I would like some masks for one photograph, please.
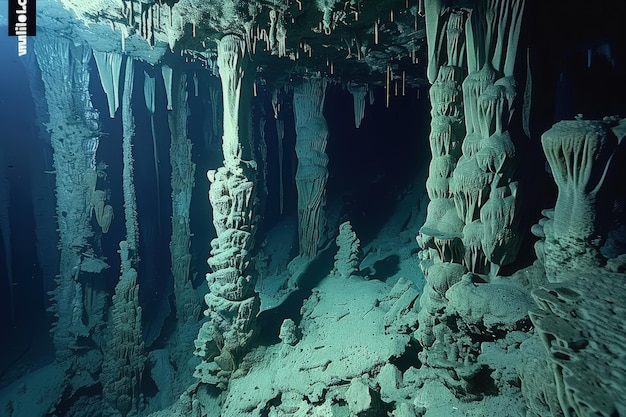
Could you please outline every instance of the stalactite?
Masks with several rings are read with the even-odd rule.
[[[366,85],[355,85],[349,82],[348,87],[348,91],[352,94],[353,98],[354,108],[354,113],[355,127],[359,128],[365,112],[365,98],[367,94],[368,90]]]
[[[173,74],[172,68],[167,65],[163,64],[161,68],[164,82],[165,86],[167,102],[167,110],[173,110],[172,103],[172,81],[173,83],[172,76],[173,78],[172,72]]]
[[[375,45],[378,45],[379,41],[379,23],[377,19],[374,24],[374,41]]]
[[[465,51],[465,23],[467,16],[466,12],[462,10],[456,10],[451,12],[448,21],[446,30],[448,65],[453,66],[462,67],[464,63]]]
[[[156,109],[155,91],[156,87],[156,81],[154,77],[144,71],[144,97],[146,106],[150,114],[150,120],[152,141],[153,161],[156,187],[157,203],[157,212],[159,233],[161,230],[161,214],[160,201],[161,203],[160,188],[159,163],[158,150],[154,120],[154,116]]]
[[[209,88],[209,101],[211,109],[212,127],[212,142],[219,140],[220,136],[221,128],[222,124],[220,121],[220,114],[222,109],[220,108],[221,100],[221,86],[216,77],[209,77],[208,90]]]
[[[389,108],[390,100],[390,90],[391,74],[391,70],[389,65],[387,66],[386,77],[385,85],[386,103],[386,108]]]
[[[283,170],[284,162],[284,133],[285,135],[284,120],[277,117],[276,122],[277,137],[278,145],[279,173],[279,211],[282,216],[284,209],[284,174]]]
[[[445,23],[445,14],[443,13],[444,3],[442,0],[419,0],[419,6],[421,11],[425,11],[426,32],[428,49],[428,61],[427,76],[430,83],[434,83],[439,73],[439,66],[445,64],[442,55],[442,47]]]
[[[102,52],[93,50],[93,55],[95,59],[100,77],[100,80],[108,100],[109,112],[110,117],[114,119],[116,111],[119,107],[119,87],[122,59],[122,55],[115,52]]]
[[[281,14],[276,31],[276,37],[278,45],[278,56],[283,57],[287,55],[286,43],[287,41],[287,30],[286,25],[284,20],[284,16],[281,12]]]

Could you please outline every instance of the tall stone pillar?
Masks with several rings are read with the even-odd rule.
[[[254,290],[256,278],[252,262],[252,253],[256,223],[255,213],[257,168],[251,143],[249,119],[252,84],[247,72],[249,60],[244,40],[236,35],[229,33],[218,42],[218,64],[223,94],[224,120],[223,148],[224,166],[207,174],[211,183],[209,199],[213,208],[213,222],[217,236],[211,243],[211,256],[207,261],[212,271],[206,276],[210,290],[204,299],[209,308],[205,313],[209,317],[196,340],[196,354],[204,360],[196,370],[196,375],[201,381],[216,384],[224,384],[240,362],[254,334],[254,320],[259,308],[259,300]],[[214,357],[209,353],[211,340],[216,344],[219,351]]]
[[[96,382],[88,375],[96,375],[101,363],[101,350],[93,348],[100,345],[106,294],[98,289],[92,278],[109,266],[94,251],[95,234],[90,221],[93,211],[99,209],[93,205],[97,177],[96,154],[100,135],[97,111],[92,106],[89,90],[89,62],[91,58],[91,49],[84,46],[76,46],[62,37],[51,37],[43,33],[37,36],[34,48],[44,84],[45,96],[49,114],[48,129],[53,150],[53,162],[55,173],[60,260],[59,273],[52,296],[51,310],[56,319],[52,329],[52,334],[58,362],[76,377],[73,386],[84,386]],[[109,213],[100,218],[104,233],[108,229],[113,211],[103,204],[102,214]]]
[[[324,222],[323,208],[326,200],[326,184],[328,176],[328,157],[325,151],[329,133],[326,121],[322,113],[324,104],[326,85],[326,80],[318,77],[304,78],[301,83],[294,88],[294,109],[296,129],[296,143],[295,148],[298,159],[298,165],[296,175],[296,185],[298,193],[299,254],[306,258],[313,258],[317,253]]]

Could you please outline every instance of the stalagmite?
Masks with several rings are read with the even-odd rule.
[[[100,77],[100,80],[107,97],[110,117],[114,118],[116,112],[120,105],[119,96],[119,88],[122,59],[122,55],[115,52],[102,52],[93,50],[93,55],[95,59]]]
[[[516,166],[512,134],[508,131],[518,86],[512,74],[517,53],[519,29],[524,0],[482,0],[458,7],[441,0],[423,0],[428,46],[428,63],[427,76],[432,85],[430,92],[432,110],[430,143],[433,156],[426,185],[431,201],[428,206],[426,222],[416,240],[421,247],[420,260],[429,284],[443,281],[444,277],[431,276],[445,274],[437,265],[441,262],[461,263],[464,267],[454,271],[454,281],[459,280],[465,270],[482,275],[487,282],[496,276],[500,267],[515,260],[520,241],[517,196],[517,184],[511,179]],[[443,324],[442,312],[448,311],[450,298],[447,293],[443,296],[422,297],[418,338],[425,348],[419,357],[427,366],[452,370],[457,375],[464,374],[462,378],[453,378],[445,382],[463,391],[467,380],[473,378],[478,369],[474,353],[458,351],[442,360],[441,354],[449,355],[449,342],[472,336],[469,328],[458,332]],[[426,285],[424,295],[438,293]]]
[[[328,129],[325,118],[322,113],[324,104],[326,85],[326,79],[311,77],[304,80],[294,88],[294,111],[296,126],[296,152],[298,159],[298,165],[296,175],[296,185],[298,190],[299,254],[308,258],[313,258],[317,253],[324,221],[323,207],[325,203],[325,190],[328,173],[327,169],[328,157],[325,152],[328,135]]]
[[[362,259],[362,253],[359,240],[355,232],[353,231],[351,223],[348,221],[340,224],[338,234],[336,238],[337,252],[334,258],[335,259],[333,272],[343,278],[347,278],[354,274],[358,271],[358,267]]]
[[[585,269],[600,264],[598,249],[591,243],[596,231],[596,196],[603,184],[613,154],[618,144],[618,140],[611,128],[614,122],[609,120],[602,121],[592,120],[568,120],[556,123],[553,127],[542,135],[542,146],[558,189],[558,195],[552,219],[544,224],[546,257],[545,266],[548,277],[552,282],[559,282],[569,269]],[[563,265],[563,259],[569,259],[567,266]]]
[[[142,406],[143,399],[142,390],[142,377],[146,360],[142,335],[141,315],[142,309],[139,303],[139,288],[137,282],[137,270],[131,266],[132,255],[126,240],[119,243],[121,260],[121,275],[112,298],[112,303],[110,325],[108,329],[106,347],[103,351],[104,357],[100,379],[106,415],[137,415]]]

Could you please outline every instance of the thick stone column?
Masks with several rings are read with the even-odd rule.
[[[432,86],[430,93],[432,113],[430,141],[432,156],[426,187],[430,198],[426,221],[417,238],[421,249],[420,256],[427,283],[421,298],[420,325],[417,336],[424,349],[420,354],[421,359],[428,367],[449,369],[448,384],[457,388],[462,395],[467,395],[479,368],[476,359],[480,352],[480,343],[466,343],[467,338],[474,339],[471,329],[485,325],[476,318],[454,309],[450,299],[466,292],[472,279],[482,282],[494,281],[500,267],[515,261],[520,243],[518,185],[514,180],[516,155],[509,124],[512,120],[519,88],[513,75],[525,0],[479,0],[469,7],[433,0],[425,0],[426,26],[429,54],[428,76]],[[473,294],[467,293],[464,297],[470,299]],[[491,292],[486,286],[480,291]]]

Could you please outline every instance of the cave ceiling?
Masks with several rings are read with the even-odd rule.
[[[273,87],[279,87],[295,77],[318,73],[344,83],[383,85],[389,76],[402,85],[417,87],[428,85],[425,78],[426,46],[424,17],[417,0],[363,0],[359,1],[313,0],[209,0],[152,1],[88,0],[49,0],[38,2],[38,27],[89,44],[94,50],[122,52],[153,65],[161,62],[193,68],[215,69],[216,43],[224,34],[235,33],[246,42],[257,71],[257,78]]]

